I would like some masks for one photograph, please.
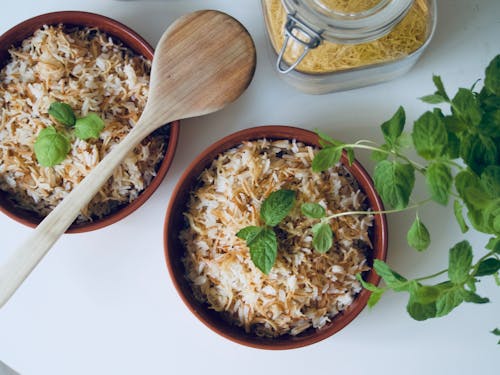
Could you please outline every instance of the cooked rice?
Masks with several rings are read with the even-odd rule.
[[[311,327],[321,328],[336,315],[350,305],[361,287],[355,277],[357,273],[367,270],[367,253],[371,248],[369,229],[372,225],[373,215],[344,216],[330,221],[335,237],[334,246],[325,255],[313,250],[311,227],[318,221],[302,216],[299,205],[306,202],[320,203],[326,210],[328,215],[349,210],[367,209],[364,196],[354,179],[341,164],[321,174],[311,172],[311,163],[317,149],[294,141],[282,140],[275,141],[259,140],[247,142],[222,154],[201,174],[198,187],[192,191],[185,216],[189,225],[179,236],[187,249],[183,260],[188,278],[197,299],[208,304],[213,309],[223,313],[228,320],[250,332],[263,336],[274,337],[285,334],[296,335]],[[276,229],[279,244],[277,260],[269,275],[262,273],[251,261],[248,248],[243,240],[236,237],[238,230],[250,225],[262,225],[259,214],[262,202],[270,193],[280,189],[290,189],[296,191],[297,202],[290,214]]]
[[[11,61],[0,71],[0,189],[6,192],[16,205],[37,213],[41,217],[46,216],[99,162],[111,149],[125,137],[138,120],[147,101],[150,69],[150,62],[96,29],[65,29],[61,26],[45,26],[23,42],[19,47],[10,49]],[[82,210],[77,222],[85,222],[105,216],[121,205],[131,202],[150,184],[164,155],[166,146],[166,134],[158,134],[149,137],[129,153],[107,182],[86,208]],[[80,118],[93,111],[105,121],[105,127],[98,139],[84,140],[76,139],[64,126],[56,124],[57,129],[71,137],[71,151],[63,162],[53,167],[43,167],[38,164],[33,150],[33,146],[39,132],[54,123],[47,113],[51,103],[57,101],[68,103]]]

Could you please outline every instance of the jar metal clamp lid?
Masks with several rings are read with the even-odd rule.
[[[382,37],[390,32],[394,26],[402,20],[413,4],[413,0],[382,0],[372,1],[373,6],[361,10],[332,8],[326,0],[281,0],[287,16],[284,28],[284,40],[276,64],[277,70],[281,73],[285,74],[295,69],[306,56],[310,50],[319,46],[324,40],[335,43],[348,44],[357,44],[372,41]],[[295,42],[303,48],[302,53],[292,62],[288,64],[283,60],[290,41]]]

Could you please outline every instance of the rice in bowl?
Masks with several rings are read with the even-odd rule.
[[[373,215],[345,216],[332,221],[332,229],[335,235],[335,245],[326,254],[320,254],[312,249],[311,227],[315,222],[300,214],[300,204],[306,202],[320,203],[330,215],[341,211],[367,209],[365,198],[356,181],[341,164],[321,174],[312,173],[311,164],[317,149],[298,142],[285,140],[270,141],[263,139],[256,141],[249,141],[218,156],[209,167],[200,175],[198,185],[191,193],[185,214],[188,225],[179,236],[185,248],[184,263],[187,278],[196,298],[221,314],[232,323],[243,328],[247,332],[266,337],[300,334],[309,328],[321,328],[352,303],[362,288],[354,275],[369,269],[367,259],[371,258],[370,230],[373,220]],[[276,229],[278,237],[278,258],[270,273],[266,275],[256,268],[250,258],[249,251],[244,241],[235,236],[238,231],[247,226],[260,224],[259,213],[262,202],[270,193],[280,189],[289,189],[297,192],[297,203],[291,213]]]
[[[150,62],[95,28],[69,29],[62,26],[45,26],[23,41],[22,46],[10,48],[11,59],[0,72],[0,188],[16,206],[33,212],[40,217],[46,216],[134,126],[143,111],[148,93]],[[165,154],[169,131],[164,129],[147,138],[130,153],[86,208],[82,210],[76,222],[84,223],[103,218],[120,207],[134,201],[152,181]],[[53,101],[67,102],[80,117],[90,112],[96,113],[105,121],[105,127],[99,138],[86,141],[71,138],[71,151],[63,162],[53,167],[40,167],[32,150],[39,131],[55,124],[46,112]]]

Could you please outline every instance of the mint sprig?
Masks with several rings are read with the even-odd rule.
[[[48,114],[61,124],[69,128],[74,128],[74,135],[78,138],[84,140],[92,138],[98,138],[101,132],[104,128],[104,122],[96,113],[90,113],[85,117],[77,118],[71,106],[66,103],[58,102],[53,102],[49,107]],[[50,167],[59,164],[65,159],[71,148],[71,145],[67,135],[57,131],[53,125],[42,130],[35,141],[34,146],[34,150],[37,160],[40,165]]]
[[[376,190],[389,209],[379,213],[391,213],[420,208],[432,201],[446,207],[453,196],[453,214],[462,232],[466,233],[472,228],[480,232],[493,235],[485,247],[485,253],[474,263],[474,251],[468,240],[458,242],[449,249],[447,268],[431,275],[408,280],[390,268],[388,264],[380,260],[374,260],[374,270],[385,280],[385,287],[380,287],[367,283],[358,276],[363,286],[372,293],[368,305],[373,306],[387,290],[409,293],[407,311],[415,320],[423,320],[447,315],[462,303],[487,303],[489,299],[477,294],[477,283],[484,277],[492,277],[500,287],[500,54],[490,62],[485,72],[484,87],[478,92],[474,92],[477,82],[469,89],[460,88],[454,96],[449,96],[439,75],[432,76],[437,91],[421,98],[424,102],[449,106],[448,115],[440,107],[426,112],[414,122],[410,143],[404,129],[406,117],[401,106],[392,117],[380,126],[385,143],[378,145],[373,141],[363,140],[348,144],[328,138],[324,133],[318,132],[322,148],[313,161],[313,170],[320,171],[333,167],[340,159],[339,151],[361,149],[370,150],[376,163],[373,176]],[[407,240],[410,246],[419,251],[427,249],[432,242],[429,231],[418,215],[407,232]],[[411,204],[413,188],[417,176],[423,177],[430,198]],[[424,161],[411,160],[404,152],[409,145]],[[308,203],[303,206],[303,214],[309,217],[319,216]],[[449,279],[433,284],[425,284],[431,280],[447,275]],[[340,213],[335,216],[364,213],[358,211]],[[500,336],[500,331],[496,328],[493,333]],[[322,216],[322,223],[328,221]]]
[[[263,202],[260,211],[260,215],[265,225],[263,226],[250,226],[243,228],[235,234],[236,236],[245,240],[250,252],[251,259],[255,266],[265,274],[269,273],[276,261],[278,248],[278,242],[276,234],[273,229],[276,226],[287,216],[294,206],[296,195],[294,191],[283,189],[271,193]]]

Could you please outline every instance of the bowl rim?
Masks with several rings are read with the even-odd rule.
[[[225,136],[208,147],[192,160],[179,179],[171,194],[164,221],[163,238],[165,261],[170,278],[177,292],[187,309],[212,331],[229,340],[242,345],[258,349],[277,350],[294,349],[310,345],[326,339],[341,330],[357,317],[366,306],[370,292],[363,288],[355,298],[355,302],[342,312],[334,317],[323,329],[315,330],[308,336],[288,336],[271,339],[254,336],[244,333],[240,327],[230,327],[230,323],[222,323],[220,327],[206,316],[207,306],[194,301],[191,293],[189,298],[186,294],[186,287],[187,281],[184,276],[183,266],[179,267],[174,262],[174,252],[169,243],[172,236],[169,236],[174,214],[180,214],[176,206],[180,204],[184,206],[185,202],[178,203],[177,198],[181,192],[190,191],[189,181],[197,178],[202,170],[209,166],[210,162],[221,153],[237,146],[245,141],[267,138],[272,139],[296,139],[301,142],[319,147],[318,140],[312,143],[304,140],[313,137],[318,138],[315,132],[299,127],[282,125],[265,125],[244,129]],[[341,159],[342,164],[351,172],[370,201],[372,207],[378,211],[383,211],[384,207],[381,199],[375,189],[371,177],[362,165],[356,159],[350,166],[345,151]],[[373,234],[377,242],[373,244],[373,259],[385,260],[387,256],[388,239],[386,214],[376,214],[373,220],[379,232]],[[372,267],[365,275],[365,280],[377,285],[380,279]],[[234,335],[233,330],[241,330],[240,334]],[[183,278],[184,284],[180,283],[179,278]],[[179,277],[179,268],[182,268],[182,273]],[[264,137],[256,133],[270,135]]]
[[[0,70],[4,65],[9,55],[8,50],[14,46],[19,44],[44,25],[56,25],[60,24],[72,26],[95,27],[117,40],[137,54],[142,56],[151,61],[154,55],[154,48],[143,37],[126,25],[112,18],[99,14],[90,12],[69,10],[46,13],[29,18],[19,23],[0,35]],[[89,222],[73,224],[64,233],[83,233],[99,229],[115,223],[129,215],[145,203],[152,195],[160,185],[165,177],[173,161],[179,137],[180,122],[177,120],[169,123],[170,131],[164,158],[161,162],[155,176],[147,187],[132,202],[123,205],[116,211],[99,219]],[[6,198],[1,198],[0,211],[10,218],[31,228],[35,228],[43,219],[36,218],[35,215],[8,202]]]

